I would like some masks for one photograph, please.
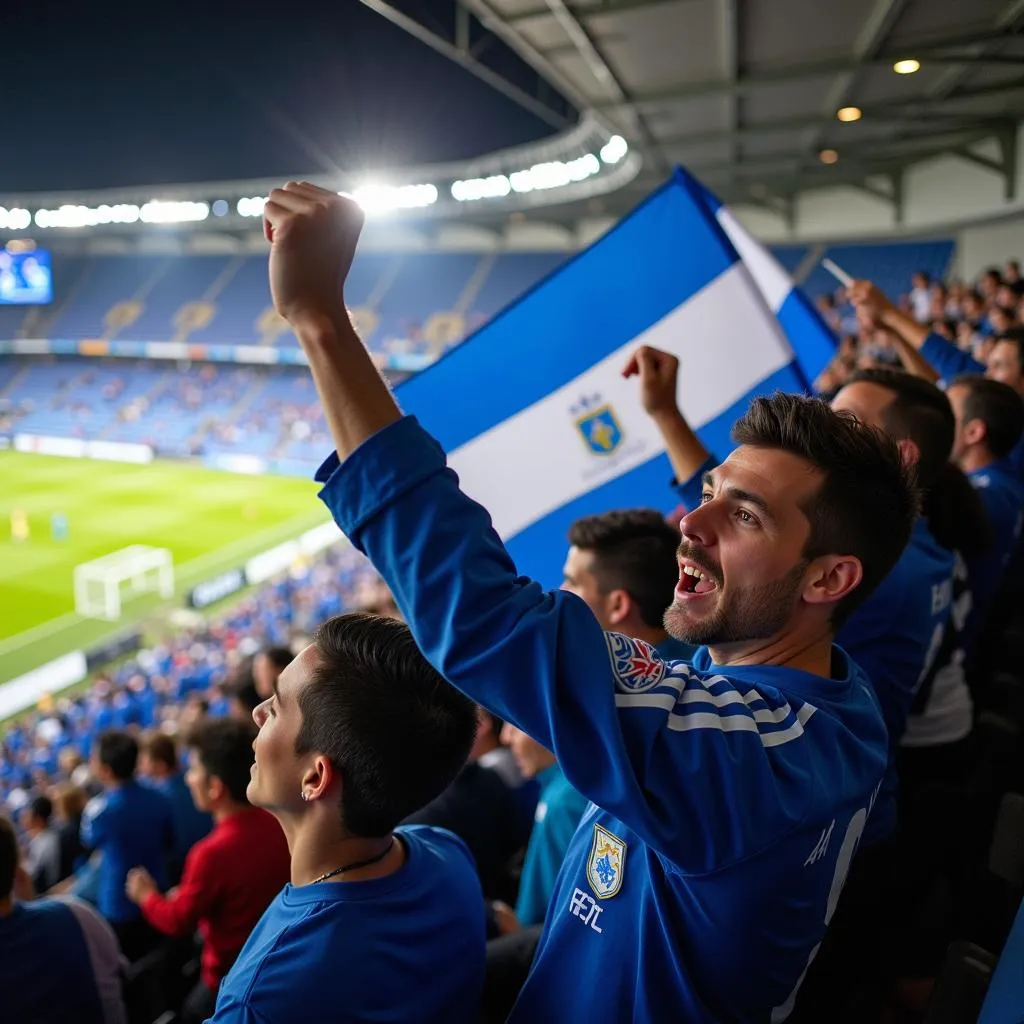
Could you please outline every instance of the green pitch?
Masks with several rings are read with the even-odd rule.
[[[180,595],[200,581],[243,563],[249,557],[293,537],[329,518],[311,482],[293,478],[236,475],[178,463],[158,462],[143,466],[0,451],[0,683],[47,661],[118,631],[157,609],[161,602],[152,594],[130,600],[123,591],[123,617],[117,624],[83,619],[74,613],[73,567],[134,544],[168,548],[173,554],[177,595],[174,604],[181,608]],[[19,509],[28,516],[30,538],[18,543],[12,537],[11,512]],[[62,512],[68,520],[68,540],[52,540],[50,516]]]

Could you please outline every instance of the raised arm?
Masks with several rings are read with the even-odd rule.
[[[715,456],[708,451],[689,425],[677,402],[677,388],[679,361],[673,354],[643,345],[632,355],[623,371],[624,378],[638,376],[643,407],[653,420],[664,440],[668,457],[675,475],[675,488],[688,511],[700,504],[703,473],[718,464]]]
[[[272,243],[271,281],[277,309],[290,320],[307,353],[338,451],[321,469],[322,496],[346,536],[367,554],[391,590],[423,653],[453,684],[554,751],[567,778],[578,791],[624,821],[656,849],[696,868],[749,853],[753,836],[780,835],[793,826],[794,803],[785,797],[793,774],[777,770],[778,745],[761,740],[762,722],[800,734],[806,709],[739,691],[721,676],[705,683],[684,665],[666,665],[646,643],[603,632],[587,606],[572,594],[546,592],[535,582],[519,577],[485,510],[462,493],[439,445],[410,418],[403,417],[348,323],[338,293],[350,262],[361,218],[350,201],[305,185],[272,192],[267,210],[267,231]],[[760,779],[761,799],[743,816],[732,815],[717,797],[723,788],[696,783],[711,775]],[[751,720],[745,729],[719,724],[737,713]]]
[[[677,398],[679,359],[672,354],[649,346],[641,346],[630,358],[623,370],[623,377],[639,377],[642,405],[658,428],[665,442],[668,456],[677,480],[683,482],[693,477],[709,458],[710,454],[691,428],[678,405]]]
[[[930,332],[927,326],[919,323],[892,303],[890,299],[870,281],[862,280],[854,283],[851,289],[851,298],[860,314],[889,332],[896,344],[901,363],[908,372],[933,382],[941,378],[950,379],[963,373],[984,373],[985,367],[946,339]]]

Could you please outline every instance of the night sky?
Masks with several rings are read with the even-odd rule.
[[[338,169],[353,171],[462,159],[548,135],[553,129],[354,0],[315,0],[165,5],[140,0],[136,5],[10,3],[4,9],[0,69],[0,194],[308,174]],[[404,10],[444,19],[451,5],[440,0],[405,0]],[[489,59],[516,64],[502,48],[490,48]]]

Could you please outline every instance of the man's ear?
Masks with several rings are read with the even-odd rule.
[[[904,466],[908,468],[915,468],[918,464],[920,460],[920,450],[916,442],[909,438],[905,438],[897,442],[901,455]]]
[[[302,792],[306,801],[312,801],[323,798],[331,788],[334,782],[340,779],[340,774],[325,755],[317,755],[304,773],[302,781]]]
[[[633,601],[629,594],[623,589],[614,589],[604,596],[606,620],[613,629],[620,625],[628,619],[633,609]]]
[[[965,441],[971,445],[976,445],[986,441],[987,429],[983,420],[976,418],[967,422],[963,428],[963,436]]]
[[[804,601],[809,604],[835,605],[851,593],[862,583],[863,571],[861,561],[853,555],[841,556],[830,555],[816,559],[812,562],[807,575],[802,596]]]

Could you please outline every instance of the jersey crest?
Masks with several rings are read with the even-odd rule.
[[[608,899],[618,894],[622,884],[627,847],[625,842],[600,825],[595,823],[593,841],[587,865],[587,877],[592,890],[599,899]]]
[[[606,633],[606,640],[617,685],[622,690],[633,693],[645,691],[653,688],[661,682],[666,672],[666,664],[652,647],[644,641],[616,633]]]

